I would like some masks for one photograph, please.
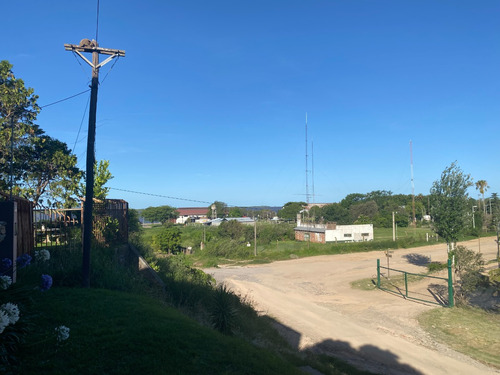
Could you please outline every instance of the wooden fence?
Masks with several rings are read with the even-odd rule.
[[[34,247],[33,224],[33,204],[28,200],[14,196],[11,199],[17,203],[17,221],[18,225],[17,230],[17,256],[27,253],[29,254]],[[0,192],[0,200],[8,201],[10,198],[9,194]]]

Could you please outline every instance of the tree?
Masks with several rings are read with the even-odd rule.
[[[349,211],[352,221],[355,221],[362,216],[371,219],[373,219],[378,212],[378,206],[375,201],[371,200],[353,205],[350,207]]]
[[[358,193],[352,193],[348,195],[339,203],[345,208],[348,209],[354,204],[362,202],[366,199],[366,195]]]
[[[216,218],[222,218],[226,216],[228,212],[226,203],[218,201],[215,201],[213,204],[208,207],[207,218],[212,218],[216,212]],[[215,205],[215,212],[212,212],[212,206]]]
[[[231,207],[229,210],[229,214],[228,212],[229,217],[242,217],[243,215],[242,209],[238,207]]]
[[[244,226],[244,225],[235,220],[228,220],[230,221],[225,221],[220,224],[217,230],[218,234],[222,237],[231,238],[229,239],[240,241],[244,241],[249,240],[247,233],[246,228],[251,229],[250,231],[253,236],[253,228],[248,226]]]
[[[486,214],[486,207],[484,198],[484,194],[485,192],[489,187],[486,180],[478,180],[475,185],[477,191],[478,189],[482,196],[483,208],[484,214]]]
[[[179,215],[175,208],[167,205],[156,207],[149,207],[143,210],[142,214],[146,220],[153,222],[159,222],[163,224],[167,222],[172,219],[176,218]]]
[[[165,226],[158,234],[153,237],[153,246],[155,250],[162,251],[170,253],[175,254],[179,252],[181,248],[181,234],[180,230],[176,227],[172,226]]]
[[[51,206],[68,206],[68,201],[74,191],[81,171],[76,167],[76,157],[72,155],[66,144],[47,135],[34,122],[41,108],[36,103],[38,96],[34,95],[34,89],[24,87],[24,80],[16,79],[12,71],[12,65],[7,61],[0,61],[0,190],[10,189],[10,175],[16,184],[12,188],[14,194],[22,196],[37,204],[42,202]]]
[[[278,216],[283,219],[286,220],[291,220],[295,221],[298,213],[305,208],[307,204],[304,202],[289,202],[284,205],[282,209],[278,211]]]
[[[484,269],[484,261],[481,253],[477,253],[463,246],[457,246],[454,252],[455,258],[455,265],[456,283],[458,286],[455,291],[455,295],[458,304],[466,304],[468,299],[478,288],[482,281],[481,273]]]
[[[74,200],[71,195],[74,192],[81,175],[81,171],[76,166],[77,161],[76,156],[72,154],[65,143],[46,135],[40,135],[31,139],[31,145],[24,145],[19,147],[19,154],[24,156],[24,160],[17,163],[19,173],[20,171],[21,180],[16,186],[14,190],[17,194],[22,196],[30,200],[36,204],[45,204],[50,207],[69,207]]]
[[[440,179],[434,182],[430,191],[431,195],[431,216],[433,220],[434,231],[445,240],[447,244],[456,243],[459,237],[464,231],[469,219],[468,195],[467,190],[473,184],[470,175],[466,175],[457,165],[456,162],[454,162],[442,172]]]
[[[95,199],[100,200],[105,200],[109,192],[110,188],[104,186],[108,181],[114,178],[114,177],[109,170],[109,164],[110,164],[108,160],[100,160],[99,162],[94,164],[94,190],[93,194]],[[85,173],[82,173],[83,180],[80,185],[78,191],[78,195],[84,198],[86,189],[85,178]]]
[[[325,221],[330,222],[335,222],[340,225],[346,224],[350,224],[349,213],[348,209],[344,208],[340,203],[334,203],[323,206],[321,211],[323,217]]]
[[[143,230],[141,224],[139,220],[139,212],[135,209],[129,209],[128,212],[128,219],[127,217],[128,227],[129,233],[141,232]]]

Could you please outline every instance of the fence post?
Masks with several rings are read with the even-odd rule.
[[[453,289],[452,270],[452,264],[451,259],[448,259],[448,296],[449,298],[448,307],[454,307],[454,293]]]
[[[408,287],[407,272],[404,272],[405,289],[405,297],[408,298]]]
[[[380,288],[380,259],[377,259],[377,288]]]

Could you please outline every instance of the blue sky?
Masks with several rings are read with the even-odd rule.
[[[409,142],[413,143],[415,193],[428,194],[432,183],[453,160],[476,180],[485,179],[491,187],[487,192],[500,192],[498,133],[500,118],[500,1],[398,1],[293,1],[124,1],[100,0],[98,40],[101,47],[126,50],[126,57],[102,67],[97,114],[96,158],[110,160],[110,187],[205,202],[219,200],[235,206],[266,205],[280,206],[289,201],[305,200],[305,117],[308,113],[309,161],[313,141],[315,202],[338,202],[349,193],[382,190],[411,195],[410,153]],[[78,44],[82,38],[96,38],[96,1],[26,1],[6,1],[2,6],[3,33],[0,56],[14,64],[14,73],[37,93],[42,106],[88,89],[91,68],[63,48],[64,43]],[[42,109],[37,122],[48,134],[66,142],[79,158],[79,167],[84,168],[88,117],[86,109],[88,94]],[[205,206],[209,204],[111,190],[110,197],[126,199],[134,209],[166,204],[178,207]],[[312,172],[308,175],[310,193],[312,189]],[[477,190],[470,189],[471,196],[477,197]],[[83,118],[83,125],[78,141],[77,136]]]

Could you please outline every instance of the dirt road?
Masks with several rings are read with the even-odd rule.
[[[236,293],[248,297],[258,310],[278,320],[283,326],[281,330],[291,343],[299,349],[307,348],[342,358],[360,368],[383,374],[496,374],[500,372],[488,367],[433,341],[429,335],[420,328],[416,319],[418,314],[429,309],[440,307],[410,301],[379,290],[367,291],[352,289],[349,282],[376,276],[376,258],[386,261],[383,250],[373,252],[304,258],[255,266],[211,268],[204,271],[213,275],[218,282],[226,282]],[[426,272],[426,267],[408,261],[419,256],[431,257],[432,261],[444,261],[446,257],[446,246],[442,244],[424,247],[396,250],[391,259],[391,267],[414,272]],[[481,239],[481,251],[487,261],[496,257],[497,246],[493,237]],[[473,250],[478,250],[478,240],[462,243]]]

